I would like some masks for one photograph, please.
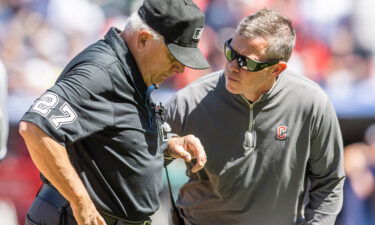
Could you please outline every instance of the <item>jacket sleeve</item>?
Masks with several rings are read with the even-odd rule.
[[[175,93],[172,98],[167,102],[165,107],[166,111],[166,120],[167,124],[171,127],[170,131],[167,135],[168,139],[171,137],[176,136],[181,136],[182,130],[181,132],[181,127],[182,127],[181,123],[182,118],[178,111],[177,96]],[[174,159],[174,158],[169,156],[164,153],[164,166],[166,166],[170,164]],[[168,148],[167,143],[166,141],[162,146],[163,153]]]
[[[179,98],[178,94],[175,94],[173,98],[166,104],[166,119],[171,128],[171,132],[181,136],[184,135],[183,132],[184,116],[185,106],[181,100],[179,100]]]
[[[327,100],[326,105],[318,117],[313,130],[308,163],[307,172],[311,185],[309,192],[309,198],[310,200],[305,210],[306,225],[334,225],[337,215],[341,209],[343,201],[343,187],[345,176],[343,165],[343,146],[341,132],[336,114],[331,103]]]

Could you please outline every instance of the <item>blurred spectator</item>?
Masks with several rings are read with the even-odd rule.
[[[104,24],[105,19],[105,15],[103,9],[96,4],[88,0],[50,0],[50,1],[47,13],[47,19],[55,28],[63,30],[65,34],[76,36],[79,36],[81,40],[85,44],[88,42],[92,42],[97,39],[99,32]]]
[[[237,15],[230,11],[231,7],[229,6],[234,3],[232,3],[226,0],[215,0],[210,3],[206,10],[206,24],[210,26],[216,31],[220,30],[221,28],[228,27],[235,27],[236,23],[236,19],[235,16]]]
[[[18,225],[16,212],[15,206],[12,201],[1,199],[0,200],[0,210],[1,224],[8,225]]]
[[[352,0],[332,0],[328,1],[324,0],[299,0],[299,9],[303,17],[303,27],[308,31],[310,35],[323,41],[329,43],[336,34],[336,30],[341,21],[351,15],[353,8],[353,6],[356,1]]]
[[[375,147],[375,123],[373,124],[372,124],[366,129],[365,136],[364,138],[366,143],[373,147]],[[375,154],[375,151],[374,152]]]
[[[8,114],[6,106],[7,92],[7,75],[4,67],[1,61],[0,62],[0,160],[1,160],[5,157],[7,150],[8,129],[8,118],[7,114]]]
[[[374,170],[375,166],[371,160],[371,156],[373,149],[371,149],[369,145],[362,143],[357,143],[347,146],[344,151],[345,157],[344,163],[347,179],[344,191],[345,198],[342,212],[343,216],[341,225],[371,225],[375,224],[374,212],[375,182],[375,177]]]
[[[4,65],[0,59],[0,161],[4,159],[7,153],[7,143],[9,127],[7,107],[7,97],[8,87],[7,74]],[[16,209],[13,200],[8,197],[10,196],[5,196],[1,195],[1,190],[0,193],[0,213],[1,223],[9,225],[17,225],[17,218]]]
[[[353,6],[353,33],[354,37],[360,46],[365,49],[372,51],[372,53],[375,53],[375,29],[372,28],[375,27],[375,16],[374,12],[375,6],[375,1],[371,0],[357,0]]]

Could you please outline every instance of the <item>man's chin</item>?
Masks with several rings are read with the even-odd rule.
[[[231,93],[234,94],[241,94],[241,91],[238,90],[238,88],[236,88],[230,84],[227,83],[226,86],[226,90]]]
[[[165,76],[161,76],[163,77],[159,77],[159,79],[155,80],[154,83],[155,84],[159,85],[166,81],[169,77]]]

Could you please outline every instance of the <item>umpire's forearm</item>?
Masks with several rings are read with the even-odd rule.
[[[40,171],[58,190],[71,204],[80,204],[83,202],[91,201],[87,191],[80,178],[69,160],[69,158],[66,149],[61,145],[51,138],[38,127],[34,124],[29,122],[21,121],[19,131],[25,141],[33,162]]]

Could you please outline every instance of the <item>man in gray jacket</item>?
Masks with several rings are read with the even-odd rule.
[[[319,86],[305,77],[297,75],[286,69],[295,43],[295,32],[290,21],[273,10],[263,9],[243,19],[238,26],[233,38],[226,41],[224,51],[228,62],[224,71],[219,71],[206,76],[178,92],[173,100],[169,102],[167,111],[169,123],[176,134],[183,135],[191,133],[200,138],[202,144],[205,148],[208,160],[204,169],[195,174],[190,173],[188,182],[181,188],[177,205],[186,223],[190,225],[211,225],[215,224],[236,225],[289,225],[293,224],[316,225],[333,225],[342,205],[344,179],[342,138],[336,114],[327,96]],[[305,196],[309,199],[304,205]]]

